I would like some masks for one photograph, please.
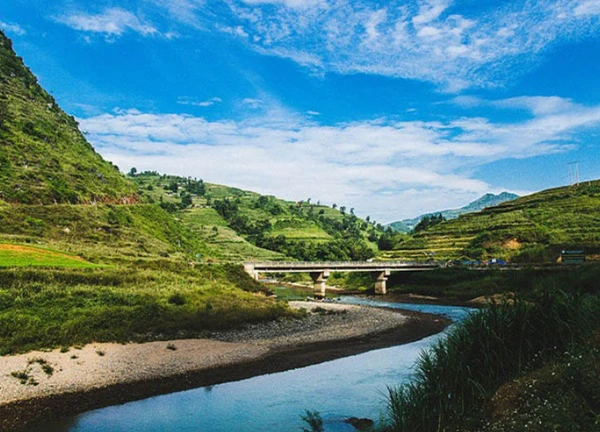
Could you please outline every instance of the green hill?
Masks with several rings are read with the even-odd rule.
[[[139,200],[138,187],[115,167],[101,158],[78,130],[76,121],[60,109],[52,97],[37,84],[37,80],[13,51],[10,40],[0,33],[0,354],[98,341],[125,341],[197,337],[207,331],[297,315],[283,303],[265,296],[266,288],[251,279],[239,265],[198,265],[198,258],[218,255],[165,204],[152,203],[150,197]]]
[[[600,181],[592,181],[573,186],[550,189],[485,209],[480,212],[462,215],[456,219],[441,223],[411,237],[405,237],[395,245],[394,250],[383,253],[383,257],[389,259],[420,259],[433,258],[442,260],[466,257],[477,259],[486,259],[492,257],[508,259],[514,261],[555,261],[560,254],[560,250],[567,248],[585,249],[592,260],[600,251]]]
[[[11,42],[0,30],[0,200],[13,203],[42,204],[60,203],[121,202],[133,202],[137,200],[135,186],[120,174],[117,168],[104,160],[96,153],[78,129],[77,122],[58,107],[54,98],[41,88],[36,78],[13,51]]]
[[[171,212],[187,228],[195,233],[212,251],[216,259],[239,261],[252,259],[265,260],[297,259],[304,260],[363,260],[374,256],[377,250],[376,242],[383,234],[382,227],[370,224],[354,215],[352,210],[346,213],[345,208],[335,209],[313,202],[291,202],[227,186],[205,183],[200,180],[164,175],[153,172],[144,172],[131,176],[140,189],[140,193],[148,200]]]
[[[455,219],[461,215],[480,211],[484,209],[484,208],[496,206],[505,202],[513,200],[519,197],[518,195],[506,192],[503,192],[497,195],[489,193],[472,202],[465,206],[458,209],[443,210],[438,212],[424,214],[412,219],[406,219],[388,224],[394,231],[407,233],[414,229],[423,218],[441,214],[441,216],[447,220]]]

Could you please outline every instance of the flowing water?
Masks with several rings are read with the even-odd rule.
[[[326,432],[355,431],[353,427],[343,422],[350,417],[366,417],[377,420],[385,408],[385,399],[388,386],[396,386],[410,379],[413,365],[421,352],[444,334],[440,333],[419,341],[390,348],[373,350],[362,354],[284,372],[260,376],[244,380],[164,395],[88,412],[60,422],[45,425],[34,432],[139,432],[163,432],[167,431],[188,432],[270,432],[301,431],[304,424],[301,419],[306,409],[316,410],[323,416]],[[406,309],[444,315],[455,321],[462,319],[471,309],[448,306],[391,303],[344,296],[342,301],[347,303]]]

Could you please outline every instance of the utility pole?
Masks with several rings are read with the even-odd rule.
[[[579,163],[578,161],[574,161],[567,164],[568,165],[569,177],[569,183],[572,187],[573,184],[579,185]]]

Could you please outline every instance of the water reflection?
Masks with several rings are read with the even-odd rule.
[[[388,386],[395,386],[411,378],[413,364],[422,351],[443,335],[439,334],[409,344],[378,350],[302,368],[229,383],[179,392],[88,412],[66,421],[45,425],[35,432],[106,432],[163,432],[168,431],[211,432],[300,431],[303,425],[301,417],[305,409],[316,410],[322,414],[327,432],[355,431],[353,427],[343,422],[350,417],[367,417],[377,420],[385,405],[385,396]],[[434,305],[398,304],[352,297],[345,297],[342,301],[354,304],[364,304],[407,309],[444,315],[456,321],[462,319],[470,310],[466,308]]]

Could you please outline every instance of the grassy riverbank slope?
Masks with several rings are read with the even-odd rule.
[[[0,354],[8,354],[43,348],[78,345],[96,341],[114,341],[119,342],[172,339],[201,336],[206,331],[236,327],[242,324],[296,316],[284,303],[265,298],[263,286],[250,279],[238,265],[218,265],[191,267],[184,263],[156,261],[137,261],[130,267],[116,266],[92,269],[64,268],[43,269],[27,267],[0,269]]]
[[[600,427],[599,361],[600,357],[600,300],[597,282],[592,286],[584,286],[577,280],[549,280],[533,286],[527,302],[518,299],[513,303],[494,304],[472,315],[452,330],[447,338],[436,343],[430,352],[422,356],[416,367],[416,377],[412,382],[390,392],[387,423],[382,430],[403,432],[410,431],[432,432],[447,431],[492,431],[515,432],[552,430],[557,432],[594,431]]]

